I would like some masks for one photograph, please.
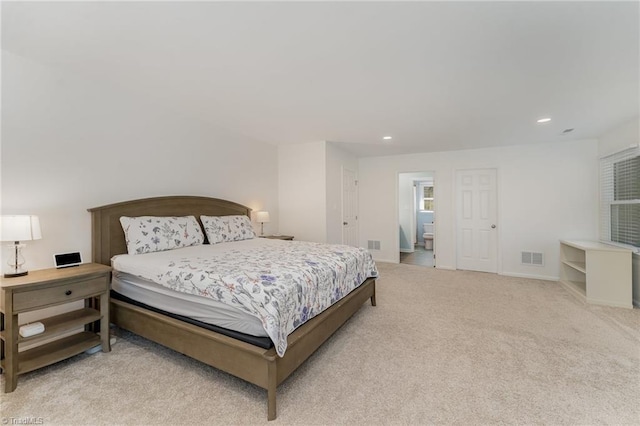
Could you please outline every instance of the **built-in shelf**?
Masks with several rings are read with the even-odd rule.
[[[562,284],[564,284],[567,289],[581,297],[586,298],[586,282],[564,280],[563,279]]]
[[[572,241],[562,240],[560,246],[560,283],[573,294],[587,302],[620,307],[632,308],[631,258],[632,252],[627,249],[592,241]]]
[[[565,260],[563,263],[568,266],[575,269],[580,272],[585,273],[586,273],[586,263],[584,262],[580,262],[570,261]]]

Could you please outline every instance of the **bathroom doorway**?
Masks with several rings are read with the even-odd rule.
[[[399,185],[398,191],[399,197],[399,233],[400,263],[431,267],[435,267],[435,251],[436,247],[435,228],[435,208],[436,204],[434,171],[425,171],[424,172],[400,173],[398,181]]]

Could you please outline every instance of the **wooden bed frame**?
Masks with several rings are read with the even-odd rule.
[[[369,278],[364,283],[328,309],[296,329],[288,338],[288,347],[284,357],[278,357],[274,348],[264,349],[206,329],[118,300],[110,300],[110,321],[122,328],[196,359],[267,390],[268,404],[268,420],[276,419],[276,388],[360,308],[368,298],[375,307],[375,278]],[[90,209],[92,217],[92,262],[110,265],[112,256],[127,252],[124,233],[119,220],[121,216],[177,216],[194,215],[200,222],[200,215],[222,216],[227,215],[250,215],[251,209],[233,202],[213,198],[194,196],[167,196],[129,201]]]

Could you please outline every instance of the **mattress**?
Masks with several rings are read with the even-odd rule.
[[[112,280],[112,290],[130,299],[165,312],[190,318],[203,323],[213,325],[237,332],[259,337],[268,337],[259,319],[239,309],[215,300],[171,290],[153,282],[134,275],[114,270]]]
[[[300,325],[317,315],[358,287],[368,278],[377,276],[377,270],[370,253],[365,249],[347,246],[295,241],[287,241],[255,238],[247,240],[194,246],[152,253],[113,256],[112,263],[114,270],[114,290],[130,298],[172,313],[189,316],[203,322],[256,336],[270,336],[279,356],[283,356],[287,346],[287,336]]]

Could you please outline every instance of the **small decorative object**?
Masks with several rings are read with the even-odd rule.
[[[14,241],[9,245],[10,249],[10,254],[7,262],[11,269],[3,275],[6,278],[28,275],[28,271],[23,268],[25,260],[21,252],[25,245],[20,243],[20,241],[27,241],[41,239],[41,233],[39,220],[38,216],[28,215],[3,215],[0,219],[0,239],[3,241]]]
[[[20,336],[25,337],[29,337],[34,335],[43,333],[45,330],[44,324],[41,322],[33,322],[35,323],[30,323],[19,327],[19,332]]]
[[[264,235],[264,223],[268,223],[270,220],[269,212],[265,211],[257,211],[256,214],[255,218],[257,222],[261,223],[261,235]]]

